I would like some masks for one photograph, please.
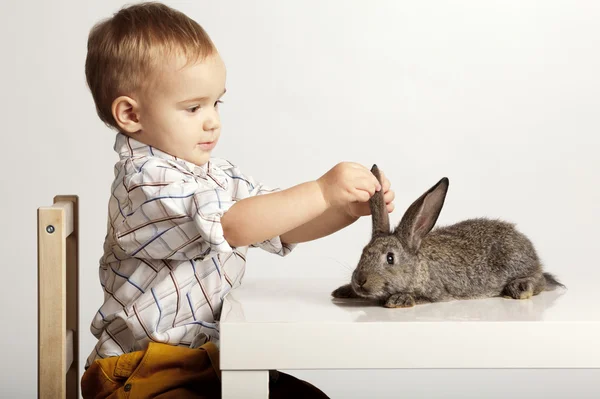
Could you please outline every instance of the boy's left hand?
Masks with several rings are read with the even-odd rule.
[[[388,213],[392,213],[395,207],[393,203],[395,196],[394,191],[390,189],[391,184],[385,175],[382,170],[380,170],[381,182],[382,190],[384,194],[384,198],[386,206]],[[369,202],[351,202],[348,207],[348,212],[351,216],[356,217],[366,216],[371,214]]]

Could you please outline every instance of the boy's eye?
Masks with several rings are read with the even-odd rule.
[[[391,265],[394,264],[394,254],[390,252],[388,252],[387,257],[387,263]]]
[[[194,113],[201,108],[199,107],[201,106],[198,105],[188,108],[187,109],[188,112]],[[217,108],[218,108],[218,104],[223,103],[223,101],[222,100],[218,100],[214,103],[214,107]]]

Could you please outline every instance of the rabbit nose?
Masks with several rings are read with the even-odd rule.
[[[362,288],[365,283],[366,283],[367,279],[365,275],[359,273],[357,276],[356,283],[357,281],[358,286]]]

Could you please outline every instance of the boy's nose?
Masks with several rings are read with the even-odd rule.
[[[220,128],[220,119],[217,115],[213,115],[215,116],[209,117],[204,121],[203,128],[206,131],[211,131],[216,130]]]
[[[216,130],[220,127],[220,123],[217,121],[206,121],[204,125],[204,130],[207,131],[211,131]]]

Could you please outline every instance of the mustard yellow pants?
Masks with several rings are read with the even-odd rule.
[[[219,355],[218,349],[213,343],[209,342],[197,349],[193,349],[151,342],[145,350],[128,353],[123,355],[96,360],[85,372],[81,381],[81,391],[84,399],[108,398],[113,399],[130,398],[134,399],[157,398],[163,399],[186,398],[221,398]],[[329,398],[322,391],[310,384],[285,373],[271,372],[269,384],[269,399],[285,398]]]

